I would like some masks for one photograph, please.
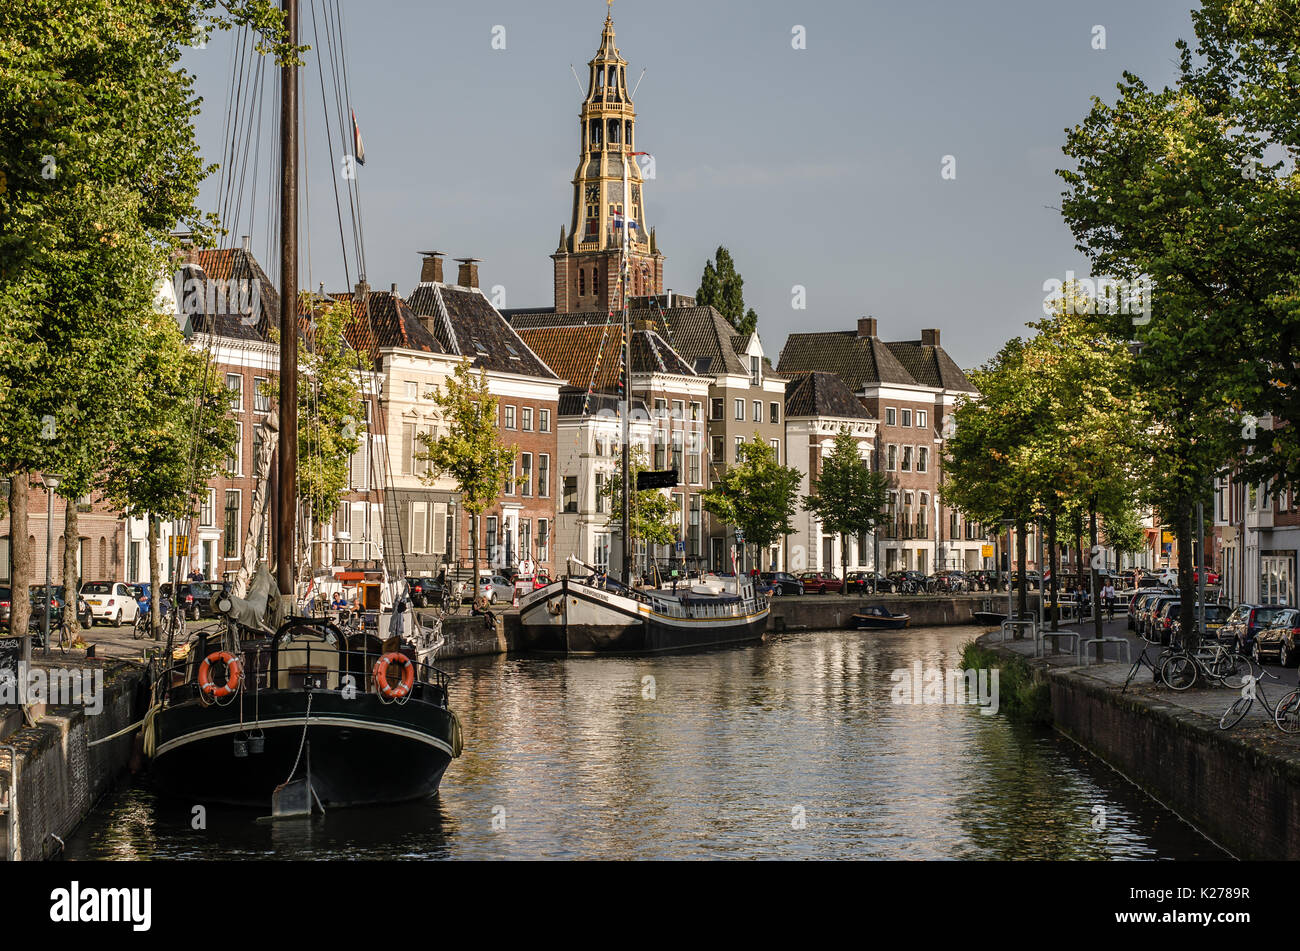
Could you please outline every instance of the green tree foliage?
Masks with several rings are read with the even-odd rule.
[[[700,285],[696,295],[699,306],[712,306],[734,326],[738,333],[748,334],[757,330],[758,316],[752,308],[746,309],[743,296],[743,278],[736,270],[733,258],[725,247],[720,246],[716,252],[714,261],[706,262]]]
[[[802,477],[800,470],[780,465],[771,446],[756,432],[752,439],[741,443],[737,448],[737,461],[720,476],[711,488],[702,494],[702,505],[705,510],[728,525],[738,527],[743,533],[745,541],[755,547],[755,564],[760,565],[759,552],[793,532],[792,518],[797,506],[798,492]]]
[[[192,122],[197,110],[191,76],[177,65],[184,45],[210,28],[246,24],[275,38],[281,14],[265,0],[237,0],[219,7],[214,0],[168,3],[151,0],[29,0],[0,9],[0,318],[0,469],[21,486],[33,469],[65,469],[82,475],[102,462],[78,444],[102,447],[133,424],[122,410],[149,336],[155,280],[170,271],[171,233],[180,225],[202,233],[209,225],[195,209],[199,183],[208,170],[201,163]],[[18,512],[12,532],[13,586],[22,591],[30,581],[24,514]],[[26,623],[27,600],[15,598],[13,624],[20,630]]]
[[[888,477],[883,473],[871,470],[869,464],[859,455],[858,442],[848,431],[842,431],[836,436],[831,452],[824,458],[812,495],[804,497],[804,507],[817,516],[825,532],[840,536],[842,580],[847,580],[847,544],[850,536],[872,531],[883,518],[890,485]]]
[[[633,547],[637,541],[649,544],[669,545],[678,541],[680,513],[667,493],[658,489],[647,489],[633,492],[629,504],[630,531]],[[609,525],[621,525],[623,482],[621,472],[614,472],[605,482],[602,491],[609,505]],[[629,466],[633,486],[639,473],[650,469],[645,452],[637,446],[629,452]]]
[[[504,480],[517,454],[517,445],[503,446],[498,439],[498,400],[490,394],[486,370],[474,371],[468,359],[461,362],[449,378],[431,394],[448,428],[435,439],[423,432],[416,437],[425,448],[417,453],[417,458],[428,461],[432,468],[420,478],[432,485],[441,474],[455,480],[461,495],[461,508],[471,516],[473,579],[477,585],[479,521],[481,514],[495,504],[501,496]]]

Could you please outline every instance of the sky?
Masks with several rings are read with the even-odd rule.
[[[964,367],[978,366],[1043,313],[1044,282],[1090,271],[1059,214],[1065,129],[1083,120],[1094,95],[1111,101],[1125,69],[1158,86],[1175,78],[1175,40],[1191,37],[1190,0],[744,0],[614,0],[614,25],[631,84],[646,70],[635,97],[638,146],[655,156],[655,179],[645,184],[646,217],[666,258],[666,288],[694,295],[704,264],[720,244],[732,251],[773,363],[790,331],[851,330],[860,316],[875,316],[885,339],[917,339],[922,328],[940,328],[945,349]],[[599,45],[606,0],[476,0],[472,3],[339,0],[345,31],[351,98],[364,141],[366,164],[357,170],[369,284],[408,293],[418,280],[421,249],[480,258],[480,285],[503,296],[505,308],[552,305],[552,253],[569,218],[579,147],[580,76]],[[316,66],[310,52],[304,105],[307,181],[303,228],[311,249],[302,285],[346,288]],[[204,101],[196,125],[205,159],[220,161],[231,79],[232,35],[220,34],[182,59]],[[267,270],[275,257],[270,230],[274,98],[267,98],[258,172],[249,171],[238,224]],[[219,175],[200,192],[203,208],[217,208]],[[311,43],[312,0],[303,0],[304,42]]]

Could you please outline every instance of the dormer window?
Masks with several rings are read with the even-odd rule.
[[[757,386],[762,384],[762,373],[761,358],[756,355],[750,355],[751,385]]]

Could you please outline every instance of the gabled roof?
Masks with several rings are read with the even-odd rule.
[[[631,322],[648,324],[695,373],[713,376],[726,373],[747,376],[750,370],[741,355],[747,350],[749,336],[736,333],[730,322],[711,306],[698,306],[662,308],[656,306],[649,308],[636,308],[629,311]],[[541,310],[515,310],[510,312],[513,325],[518,330],[552,327],[603,326],[612,319],[607,312],[590,312],[562,314]],[[613,321],[617,326],[621,316],[616,313]]]
[[[259,342],[270,342],[270,329],[279,325],[280,309],[278,292],[251,252],[240,248],[191,249],[177,265],[182,281],[178,308],[188,313],[193,331],[231,339]],[[244,289],[245,302],[255,300],[255,312],[240,309],[240,287]],[[233,282],[228,287],[219,289],[209,285],[209,281]],[[189,279],[199,281],[198,285],[186,286]]]
[[[833,373],[819,371],[799,374],[792,377],[786,387],[785,408],[785,418],[824,417],[871,420],[872,416],[841,378]]]
[[[779,357],[778,370],[783,373],[824,371],[836,374],[855,392],[872,385],[895,384],[915,386],[918,382],[880,338],[859,336],[855,331],[835,332],[796,333],[789,336]]]
[[[334,293],[329,296],[336,301],[353,301],[353,318],[343,332],[352,348],[376,358],[382,349],[399,348],[437,354],[446,352],[413,311],[400,296],[391,292],[370,290],[359,303],[351,293]]]
[[[519,336],[542,360],[564,380],[576,387],[608,391],[617,387],[621,360],[621,327],[617,324],[518,329]],[[632,337],[632,365],[634,374],[664,374],[692,377],[696,375],[690,365],[654,330],[634,330]]]
[[[558,380],[557,374],[528,347],[508,321],[496,310],[479,289],[432,282],[421,282],[408,297],[407,302],[414,313],[423,318],[442,351],[468,357],[476,368]]]
[[[975,392],[975,387],[966,375],[941,346],[924,344],[920,341],[886,342],[889,349],[915,380],[927,386],[965,392]]]

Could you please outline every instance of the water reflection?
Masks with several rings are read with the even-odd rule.
[[[437,800],[378,810],[337,810],[322,818],[272,824],[242,810],[208,809],[206,830],[194,830],[190,805],[157,802],[142,783],[125,789],[105,803],[69,844],[69,856],[80,858],[200,857],[431,858],[987,858],[1079,859],[1223,857],[1214,846],[1114,773],[1050,731],[1023,729],[967,706],[894,704],[890,672],[919,660],[927,667],[955,667],[970,630],[948,628],[897,632],[832,632],[779,636],[761,646],[682,657],[559,661],[530,658],[495,658],[454,664],[453,702],[464,722],[467,753],[450,768]]]

